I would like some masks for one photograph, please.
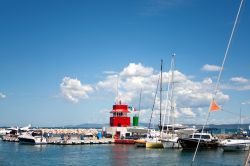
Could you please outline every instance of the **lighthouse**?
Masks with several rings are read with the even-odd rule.
[[[127,115],[131,112],[127,109],[129,109],[128,105],[123,104],[122,105],[120,100],[119,104],[117,104],[113,105],[113,110],[109,113],[111,113],[110,120],[110,127],[130,127],[130,116]]]

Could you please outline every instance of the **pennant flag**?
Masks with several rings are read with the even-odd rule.
[[[221,110],[221,109],[216,103],[214,99],[213,99],[210,106],[210,109],[208,110],[213,111]]]
[[[134,107],[130,106],[129,107],[130,111],[136,111],[136,109]]]

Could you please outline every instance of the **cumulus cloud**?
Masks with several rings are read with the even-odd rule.
[[[190,117],[195,117],[196,115],[192,110],[192,108],[180,108],[181,113]]]
[[[205,84],[209,85],[213,83],[212,79],[210,78],[206,78],[201,82],[204,84]]]
[[[93,88],[89,85],[83,85],[78,79],[74,79],[69,77],[64,77],[62,80],[61,85],[60,83],[61,92],[64,98],[75,103],[76,103],[80,100],[78,99],[87,99],[89,94],[89,93],[93,92]]]
[[[247,79],[243,77],[233,77],[230,79],[232,82],[239,83],[245,83],[249,82],[248,79]]]
[[[221,69],[221,67],[219,66],[206,64],[200,69],[203,71],[220,71]]]
[[[141,63],[135,64],[136,63],[131,63],[127,66],[129,67],[124,68],[122,72],[119,74],[122,76],[148,76],[152,74],[153,72],[153,68],[141,66],[143,65]]]
[[[140,64],[131,63],[120,72],[116,74],[112,75],[108,75],[105,79],[97,83],[96,88],[99,91],[108,91],[116,94],[117,90],[117,82],[118,84],[119,93],[118,98],[122,100],[122,102],[130,105],[137,106],[139,102],[139,93],[142,88],[141,103],[141,108],[144,112],[142,116],[150,116],[150,112],[145,113],[145,109],[146,110],[151,110],[154,100],[157,84],[159,77],[160,73],[152,68],[144,66]],[[175,112],[175,117],[186,116],[193,117],[197,117],[194,110],[201,110],[201,108],[208,108],[214,92],[214,84],[211,78],[205,78],[202,82],[194,81],[193,82],[192,78],[177,70],[174,70],[174,92],[174,103],[177,108]],[[166,106],[166,101],[168,82],[171,77],[172,72],[168,71],[169,72],[163,72],[163,97],[162,108],[164,109]],[[216,99],[218,104],[223,104],[229,100],[229,96],[219,91],[217,94]],[[157,116],[159,115],[159,89],[158,89],[155,106],[155,111],[154,115]],[[142,119],[147,119],[143,117]]]
[[[0,99],[2,99],[6,98],[6,95],[0,92]]]
[[[105,71],[102,73],[109,75],[113,74],[117,74],[117,72],[113,71]]]
[[[245,84],[245,82],[242,86],[242,84],[226,84],[221,86],[222,89],[231,90],[242,91],[246,91],[250,90],[250,84],[249,83]]]

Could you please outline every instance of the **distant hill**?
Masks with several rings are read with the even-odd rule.
[[[38,126],[41,128],[94,128],[101,129],[103,127],[107,127],[110,125],[108,124],[98,124],[92,123],[94,124],[88,123],[82,123],[84,124],[74,125],[58,126],[54,127],[48,126]],[[210,128],[225,129],[236,129],[241,128],[246,130],[250,130],[249,129],[250,124],[240,124],[242,125],[236,124],[210,124],[206,126],[206,128]],[[198,124],[185,124],[183,125],[191,127],[195,126],[198,129],[202,128],[202,125]],[[148,123],[140,123],[139,126],[148,127]],[[10,126],[2,126],[1,128],[7,128]],[[155,128],[157,128],[157,125],[154,125]],[[152,125],[151,127],[153,127]]]

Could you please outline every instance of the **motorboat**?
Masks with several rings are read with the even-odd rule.
[[[217,148],[219,146],[219,142],[217,138],[213,137],[210,133],[193,133],[187,138],[181,138],[178,140],[180,144],[183,149],[194,149],[196,148],[199,141],[200,139],[199,148],[207,149],[211,148]]]
[[[33,130],[35,131],[30,131],[19,136],[18,137],[20,143],[23,144],[31,144],[35,145],[42,144],[47,144],[46,138],[43,135],[42,130]]]
[[[177,134],[171,133],[168,134],[163,138],[161,140],[162,143],[164,148],[179,148],[180,146],[179,141],[178,143],[179,138]]]
[[[222,141],[221,140],[220,144],[224,151],[239,151],[243,150],[241,151],[249,150],[250,142],[250,140],[246,139],[226,139]]]
[[[17,127],[13,127],[7,128],[0,130],[0,138],[9,139],[7,138],[12,137],[19,136],[21,133],[29,131],[31,127],[31,125],[29,125],[21,128]]]
[[[3,141],[16,142],[18,142],[18,136],[20,135],[19,128],[17,127],[13,127],[9,128],[6,129],[2,130],[1,129],[1,134],[0,138],[1,137]]]

